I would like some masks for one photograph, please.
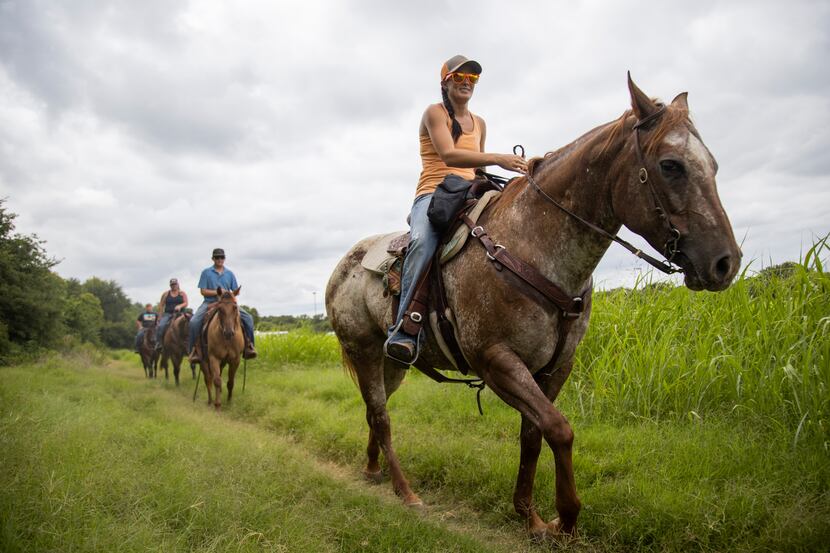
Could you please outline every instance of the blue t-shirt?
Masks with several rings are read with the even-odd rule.
[[[224,267],[223,273],[219,273],[215,270],[214,265],[202,270],[198,284],[198,289],[207,289],[216,290],[219,286],[224,290],[234,291],[238,287],[237,281],[233,272]],[[218,300],[217,296],[204,297],[204,303],[212,303]]]

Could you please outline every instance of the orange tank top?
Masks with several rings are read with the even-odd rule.
[[[420,146],[420,153],[422,161],[422,169],[416,190],[416,198],[422,195],[433,193],[437,187],[448,174],[454,174],[471,181],[475,176],[475,168],[460,168],[450,167],[445,164],[436,151],[428,134],[419,136]],[[477,152],[480,152],[481,138],[481,129],[475,117],[471,112],[473,120],[473,129],[470,133],[463,131],[455,145],[456,148]],[[452,121],[442,104],[445,114],[448,128],[451,132]]]

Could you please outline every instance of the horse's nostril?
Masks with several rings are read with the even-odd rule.
[[[720,280],[724,279],[730,272],[732,268],[732,263],[730,255],[726,255],[717,260],[715,267],[715,276]]]

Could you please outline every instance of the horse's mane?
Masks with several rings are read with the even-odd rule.
[[[532,175],[549,167],[566,154],[578,149],[587,154],[594,161],[607,153],[613,144],[617,143],[628,125],[635,122],[633,111],[629,108],[617,119],[593,129],[574,141],[556,150],[548,152],[541,157],[534,157],[528,161],[528,174]],[[644,155],[653,155],[668,133],[681,124],[688,124],[695,133],[690,121],[688,110],[678,106],[668,105],[663,115],[658,118],[654,126],[641,143]],[[527,177],[521,176],[510,183],[495,204],[494,212],[511,204],[527,184]]]

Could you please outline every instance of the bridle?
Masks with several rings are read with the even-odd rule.
[[[237,329],[237,324],[239,320],[239,314],[238,310],[239,308],[236,301],[231,301],[232,309],[235,310],[235,315],[233,318],[234,322],[233,329],[233,334],[235,334]],[[224,320],[223,322],[224,317],[219,316],[219,326],[223,336],[227,335],[225,331]],[[221,302],[223,298],[219,300]]]
[[[645,127],[656,121],[666,110],[666,106],[661,106],[658,110],[635,123],[632,130],[634,135],[635,147],[640,167],[638,174],[638,179],[641,184],[647,184],[651,194],[654,206],[653,210],[666,228],[668,236],[662,252],[666,259],[661,261],[645,253],[628,242],[608,232],[596,225],[584,219],[565,207],[539,187],[529,172],[525,175],[528,181],[543,198],[570,216],[594,231],[621,245],[634,255],[650,264],[657,269],[667,274],[683,272],[683,268],[671,263],[679,251],[678,243],[682,235],[672,222],[657,191],[649,177],[640,143],[639,133],[641,128]],[[518,149],[525,150],[520,146],[515,146],[514,153]]]

